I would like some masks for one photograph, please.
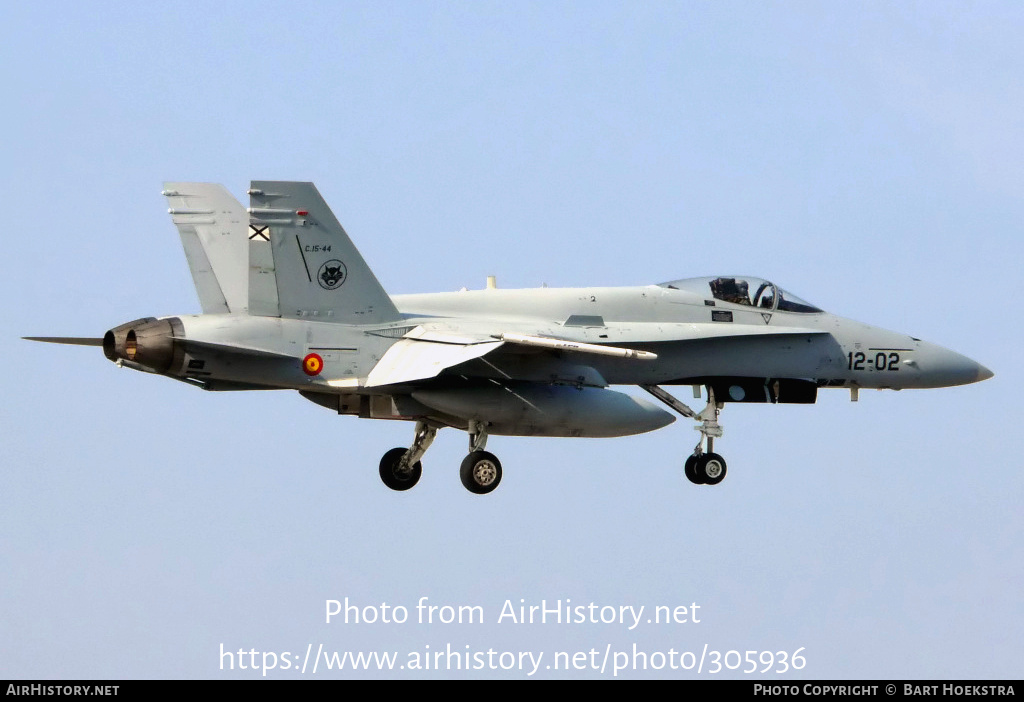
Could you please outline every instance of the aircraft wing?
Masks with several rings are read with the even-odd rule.
[[[437,377],[444,370],[486,355],[502,346],[546,349],[565,352],[616,357],[629,360],[648,361],[658,359],[655,353],[604,343],[598,344],[550,335],[534,335],[511,332],[488,333],[486,329],[476,327],[450,328],[443,325],[422,325],[413,329],[388,350],[367,377],[366,388],[426,380]],[[631,325],[614,335],[616,342],[637,343],[690,342],[727,337],[762,335],[823,334],[828,332],[801,328],[693,323],[672,325],[656,324]]]
[[[370,373],[365,386],[370,387],[395,384],[427,379],[435,377],[445,369],[482,356],[501,346],[504,342],[492,339],[477,341],[470,339],[447,341],[438,340],[441,335],[427,335],[435,338],[403,338],[390,347]]]
[[[654,353],[605,345],[591,344],[565,339],[508,332],[491,334],[474,331],[441,329],[423,325],[412,330],[389,349],[369,374],[366,386],[371,387],[404,383],[433,378],[446,369],[485,355],[506,344],[510,345],[611,356],[630,359],[652,360],[658,358]]]

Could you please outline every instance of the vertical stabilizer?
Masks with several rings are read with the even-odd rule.
[[[248,228],[248,307],[250,315],[281,317],[277,289],[277,281],[271,242],[271,225],[258,218],[250,216]]]
[[[222,186],[217,184],[184,182],[166,182],[163,193],[167,198],[172,219],[179,232],[202,308],[204,313],[246,312],[248,305],[248,254],[246,246],[247,214],[241,204]]]
[[[261,238],[267,235],[270,250],[272,254],[272,272],[276,282],[277,303],[280,316],[357,324],[381,323],[401,319],[401,315],[313,184],[298,182],[252,181],[250,191],[249,230]],[[256,291],[250,278],[249,290],[250,299]],[[249,247],[251,256],[256,246],[256,241]],[[263,299],[267,298],[267,290],[262,290]],[[256,256],[266,249],[256,249]],[[258,260],[251,261],[254,270]]]

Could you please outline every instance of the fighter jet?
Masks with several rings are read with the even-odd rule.
[[[718,485],[726,475],[726,461],[714,451],[714,440],[722,436],[719,414],[727,403],[813,403],[822,388],[847,388],[855,401],[861,388],[936,388],[972,383],[992,377],[992,372],[970,359],[926,341],[832,315],[764,279],[739,275],[692,278],[634,287],[498,289],[491,280],[484,290],[388,296],[312,182],[252,181],[246,209],[219,184],[166,182],[164,188],[201,303],[202,314],[142,318],[112,328],[102,338],[24,337],[32,340],[98,346],[118,366],[165,376],[211,391],[290,389],[337,414],[414,422],[412,444],[388,450],[379,463],[380,478],[392,490],[408,490],[421,478],[423,456],[441,427],[467,431],[468,452],[460,467],[461,482],[471,493],[488,494],[502,481],[502,464],[486,447],[489,436],[614,437],[653,431],[674,422],[675,413],[694,421],[700,438],[684,465],[685,476],[695,485]],[[707,397],[703,410],[695,411],[665,390],[664,386],[693,386],[695,398]],[[639,386],[672,412],[649,401],[613,389],[609,386]]]

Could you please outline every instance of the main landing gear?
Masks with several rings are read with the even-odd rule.
[[[466,489],[476,494],[486,494],[494,490],[500,482],[502,475],[502,470],[500,462],[494,455],[484,450],[487,440],[486,423],[474,421],[470,421],[468,430],[469,434],[469,453],[462,462],[460,469],[460,475],[461,481]]]
[[[385,485],[393,490],[404,491],[414,486],[422,475],[421,458],[435,438],[438,429],[420,420],[416,425],[415,440],[410,448],[395,448],[385,453],[380,462],[380,476]],[[486,422],[470,421],[468,429],[469,437],[469,453],[461,463],[460,478],[465,488],[476,494],[486,494],[494,490],[500,482],[502,475],[501,463],[494,455],[484,450],[487,441]]]
[[[420,459],[433,441],[437,433],[437,428],[433,427],[422,421],[418,421],[416,425],[415,438],[412,446],[408,449],[400,447],[389,450],[381,459],[379,471],[381,479],[387,487],[397,491],[403,491],[412,488],[418,481],[422,473],[422,465]]]
[[[657,385],[641,385],[642,388],[683,416],[701,422],[695,429],[700,432],[701,437],[692,455],[687,458],[684,465],[684,474],[694,484],[716,485],[724,479],[727,471],[726,463],[723,457],[713,452],[713,438],[720,438],[724,432],[718,423],[717,418],[724,404],[716,402],[713,389],[708,385],[708,404],[699,414]],[[707,443],[707,451],[704,450],[705,439]]]

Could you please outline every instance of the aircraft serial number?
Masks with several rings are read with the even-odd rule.
[[[862,352],[850,352],[848,355],[848,370],[860,370],[899,371],[900,354],[893,352],[888,353],[882,352],[875,354],[874,358],[870,358]]]
[[[329,245],[306,245],[303,247],[305,252],[309,253],[330,252],[332,247]]]

